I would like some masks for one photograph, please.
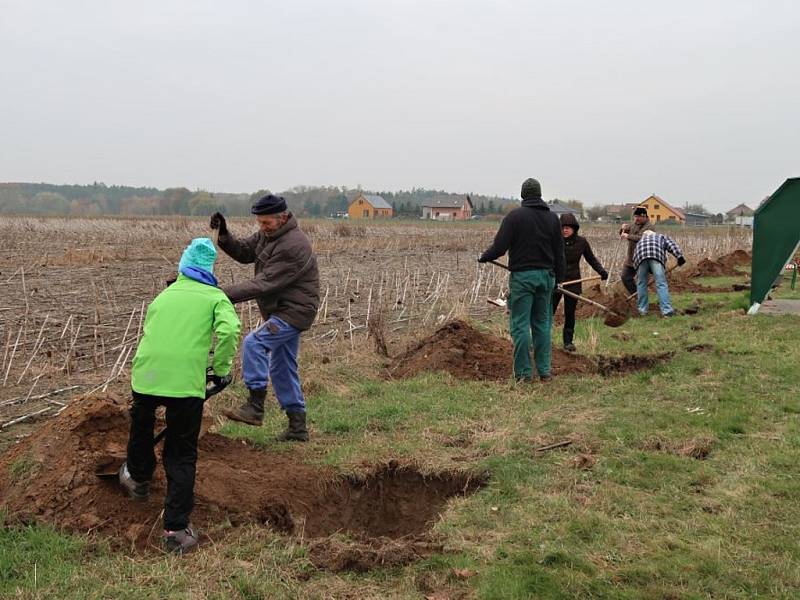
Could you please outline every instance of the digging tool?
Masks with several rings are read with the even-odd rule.
[[[626,313],[624,316],[599,303],[564,289],[559,285],[555,288],[560,292],[566,295],[589,303],[608,313],[604,323],[609,326],[614,327],[618,327],[625,323],[629,317]],[[492,260],[488,262],[505,269],[508,270],[508,266],[496,261]],[[489,300],[490,303],[495,304],[496,301]],[[497,304],[499,306],[503,305]]]
[[[117,454],[110,454],[100,459],[95,467],[95,474],[98,478],[107,479],[116,478],[122,465],[127,460],[127,455]],[[153,438],[153,446],[156,447],[165,436],[167,431],[166,426]]]
[[[559,285],[564,286],[572,285],[585,282],[590,281],[601,279],[601,275],[597,275],[574,280],[563,282]]]
[[[504,264],[494,260],[489,260],[491,261],[487,261],[490,263],[500,267],[506,270],[510,270],[508,266]]]
[[[487,298],[487,302],[490,304],[500,307],[506,307],[507,303],[506,299],[501,296],[495,299],[491,298]]]
[[[616,247],[614,255],[611,266],[611,270],[608,272],[612,272],[616,265],[619,252],[625,242],[621,238]],[[610,286],[610,276],[606,281],[606,287]]]
[[[605,324],[612,327],[618,327],[624,324],[628,320],[629,316],[628,314],[622,315],[608,307],[588,298],[564,289],[560,284],[556,289],[559,292],[574,299],[586,302],[602,310],[608,314],[604,322]]]
[[[111,453],[101,458],[95,466],[95,475],[102,479],[108,479],[117,477],[120,468],[127,458],[127,454],[115,453]],[[222,391],[230,383],[223,380],[218,383],[213,380],[211,374],[207,374],[206,400]],[[154,436],[153,443],[154,448],[158,445],[165,436],[167,432],[167,428],[165,427]],[[201,437],[203,432],[201,428]]]

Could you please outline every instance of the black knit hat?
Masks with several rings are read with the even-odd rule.
[[[285,199],[282,197],[269,194],[258,199],[253,205],[251,209],[251,213],[257,215],[266,215],[280,213],[286,211],[287,207]]]
[[[635,208],[633,212],[634,216],[639,215],[647,216],[647,209],[644,207],[639,206]]]
[[[522,199],[528,199],[541,198],[541,188],[540,184],[537,180],[532,178],[527,178],[523,183],[521,189],[521,195]]]

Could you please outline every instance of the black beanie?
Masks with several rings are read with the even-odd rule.
[[[287,210],[287,206],[284,198],[279,196],[268,194],[258,199],[253,205],[251,209],[251,213],[257,215],[266,215],[280,213]]]
[[[534,199],[536,198],[541,199],[541,188],[540,184],[537,180],[532,178],[528,178],[523,182],[521,190],[521,195],[522,199]]]
[[[638,206],[640,207],[635,208],[633,214],[636,215],[640,215],[647,216],[647,209],[644,207]]]

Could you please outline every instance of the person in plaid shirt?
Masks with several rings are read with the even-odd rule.
[[[664,317],[674,317],[676,313],[671,304],[665,269],[667,259],[666,251],[676,257],[679,266],[684,265],[686,261],[680,248],[674,240],[667,236],[650,230],[646,230],[636,245],[633,256],[633,264],[637,274],[637,285],[638,311],[641,316],[646,316],[649,307],[648,284],[648,273],[653,274],[661,312]]]

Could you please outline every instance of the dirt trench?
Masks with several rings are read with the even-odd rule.
[[[330,468],[307,465],[292,452],[268,452],[239,440],[208,433],[200,439],[193,524],[203,531],[222,525],[262,524],[284,534],[294,534],[314,541],[312,559],[320,568],[370,568],[370,559],[381,565],[392,560],[418,556],[431,548],[428,532],[451,497],[472,494],[485,484],[488,476],[461,471],[424,474],[411,465],[392,462],[371,467],[362,476],[343,475]],[[125,449],[129,424],[126,400],[115,396],[78,400],[56,418],[42,425],[36,432],[0,457],[0,509],[6,512],[9,522],[39,522],[79,534],[102,533],[122,546],[157,547],[161,531],[160,514],[163,505],[166,482],[161,465],[157,466],[148,501],[135,503],[122,494],[114,478],[101,480],[94,474],[110,455]],[[351,542],[344,550],[332,540],[320,542],[335,533],[346,534]],[[399,543],[405,552],[388,552],[386,547],[397,548]]]
[[[441,327],[430,336],[418,342],[395,359],[389,370],[389,376],[397,378],[409,378],[424,372],[444,371],[461,380],[509,380],[512,376],[513,345],[511,341],[478,330],[465,321],[455,320]],[[600,357],[595,360],[579,354],[566,352],[559,348],[552,347],[552,373],[556,376],[571,374],[600,374],[604,376],[632,372],[648,368],[673,357],[673,353],[663,353],[652,355],[628,355],[620,357]]]

